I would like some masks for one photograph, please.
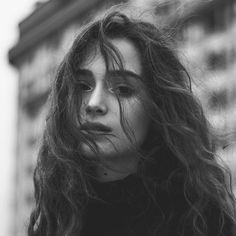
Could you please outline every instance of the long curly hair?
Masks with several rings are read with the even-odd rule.
[[[116,38],[124,38],[130,40],[140,52],[142,64],[142,83],[148,94],[148,98],[142,101],[152,124],[146,141],[142,147],[138,171],[139,175],[144,179],[151,174],[160,181],[166,181],[171,185],[180,175],[183,181],[183,195],[189,207],[183,214],[182,235],[185,235],[185,228],[190,225],[195,235],[202,236],[207,235],[207,222],[205,212],[210,202],[219,209],[219,234],[222,229],[225,219],[228,218],[235,222],[235,201],[232,190],[229,171],[217,163],[215,137],[212,133],[201,106],[191,90],[191,78],[169,44],[162,31],[153,24],[139,19],[133,18],[114,8],[101,17],[86,25],[75,40],[70,50],[63,60],[53,83],[49,100],[50,106],[34,176],[36,206],[31,215],[28,230],[28,236],[55,235],[60,236],[78,235],[83,225],[83,217],[89,198],[96,196],[89,181],[97,162],[88,159],[80,152],[80,142],[86,142],[95,152],[96,149],[89,138],[82,134],[79,129],[81,100],[80,91],[76,84],[79,67],[94,44],[98,45],[107,65],[111,61],[123,68],[121,55],[109,39]],[[156,196],[150,187],[149,192],[151,197]]]

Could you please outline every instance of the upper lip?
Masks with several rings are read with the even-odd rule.
[[[111,128],[100,123],[94,122],[87,122],[83,124],[82,124],[80,129],[83,130],[92,131],[107,132],[111,132]]]

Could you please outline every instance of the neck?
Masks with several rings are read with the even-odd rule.
[[[128,162],[124,162],[124,159],[123,161],[119,163],[118,161],[102,161],[100,165],[97,168],[97,175],[98,181],[102,182],[106,182],[113,181],[125,178],[126,177],[131,174],[133,174],[137,172],[138,163],[138,159],[134,158]]]

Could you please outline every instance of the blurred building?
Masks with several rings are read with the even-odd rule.
[[[184,12],[182,21],[183,23],[181,38],[178,49],[179,53],[187,66],[194,80],[194,90],[204,106],[208,119],[213,126],[216,133],[225,135],[220,144],[223,148],[219,148],[218,153],[229,166],[233,173],[233,178],[234,192],[236,195],[236,0],[223,0],[204,1],[200,1],[192,7],[193,0],[188,0],[189,5]]]
[[[17,161],[15,182],[15,225],[13,235],[26,235],[25,231],[33,203],[33,185],[32,176],[44,123],[47,108],[45,104],[49,91],[51,81],[61,60],[81,28],[82,24],[104,9],[107,5],[121,2],[121,0],[52,0],[42,3],[38,3],[34,11],[19,24],[20,37],[18,42],[9,52],[9,62],[18,69],[19,73],[18,137],[16,157]],[[185,63],[193,75],[196,84],[195,91],[203,103],[208,116],[218,133],[227,131],[236,132],[236,0],[214,0],[210,1],[188,0],[173,0],[171,6],[156,7],[155,15],[168,19],[169,10],[175,6],[173,2],[186,2],[178,20],[182,25],[180,42],[177,50]],[[236,174],[236,145],[230,145],[226,151],[220,151]],[[231,143],[236,142],[236,137],[228,136]],[[155,1],[148,1],[155,5]],[[163,4],[167,0],[162,0]],[[175,25],[177,21],[171,23]]]

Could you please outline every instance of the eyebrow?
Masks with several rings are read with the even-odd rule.
[[[85,69],[78,69],[77,73],[81,76],[82,75],[83,76],[90,77],[94,77],[92,71]]]
[[[132,77],[136,79],[141,80],[141,76],[137,74],[136,73],[129,70],[111,70],[106,74],[113,76]]]
[[[137,79],[140,80],[141,80],[141,76],[137,74],[136,73],[129,70],[109,70],[107,73],[107,75],[112,76],[132,77]],[[78,73],[81,77],[81,75],[86,77],[90,77],[94,78],[93,72],[87,69],[78,69]]]

